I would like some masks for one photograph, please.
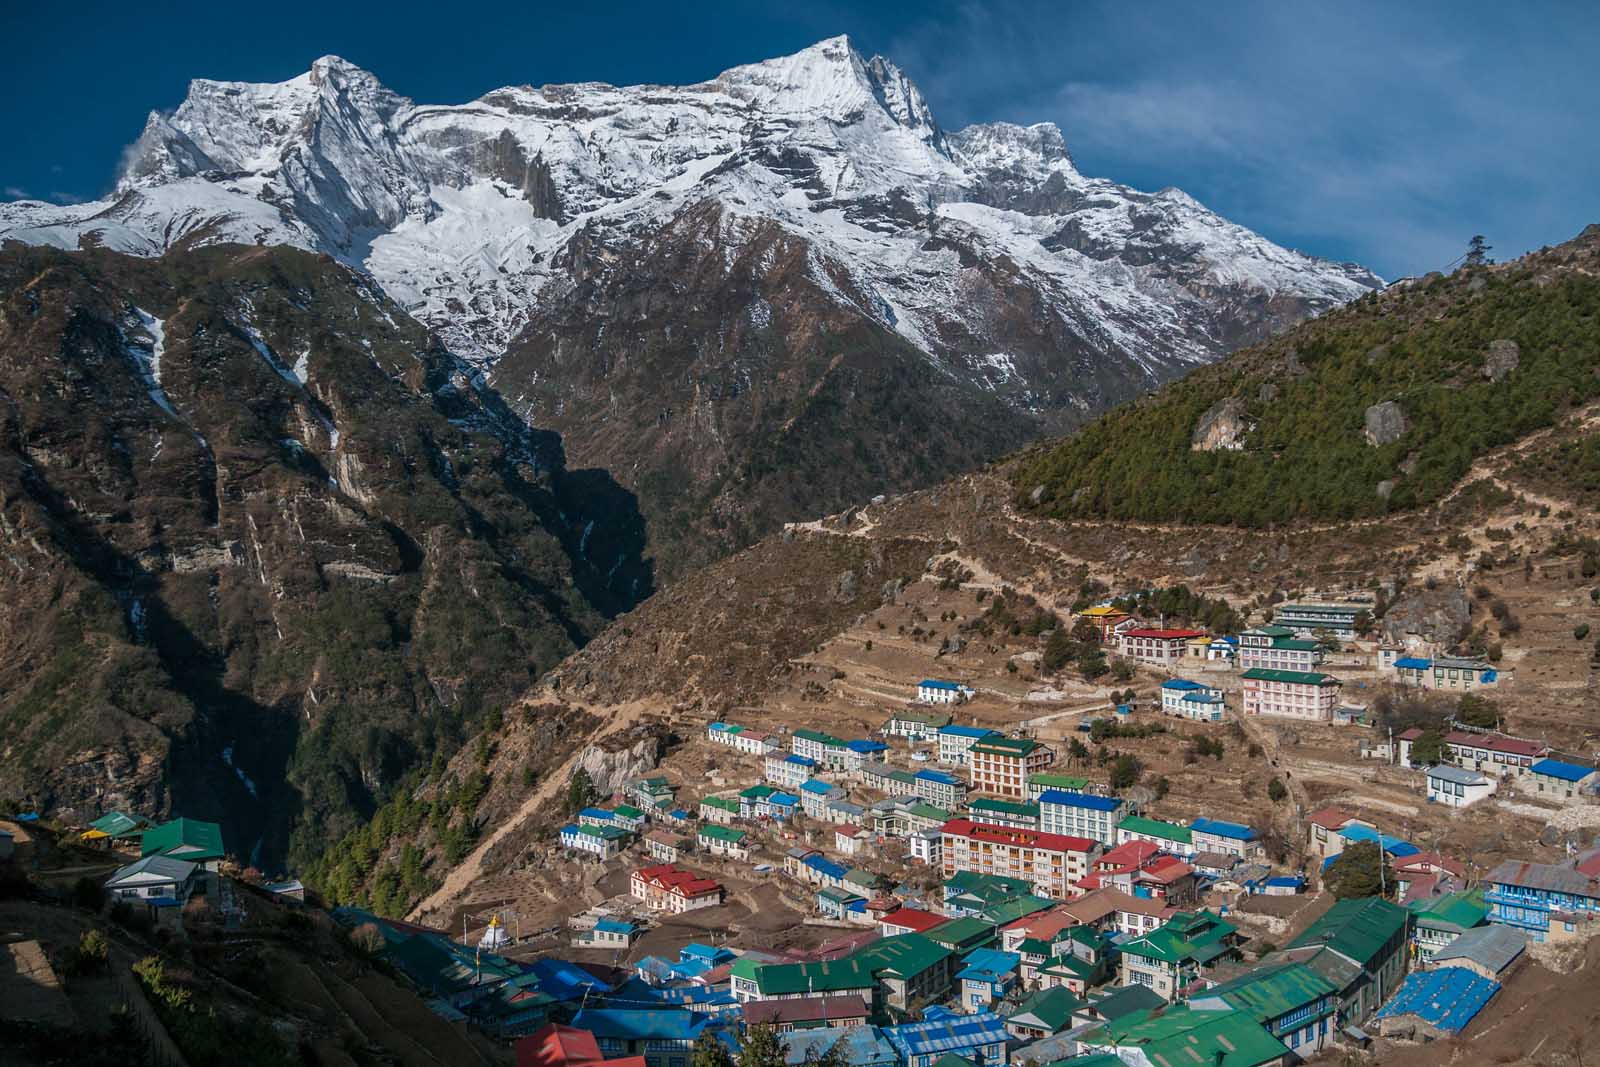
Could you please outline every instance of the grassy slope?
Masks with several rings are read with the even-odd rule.
[[[1046,516],[1264,525],[1307,519],[1359,519],[1439,499],[1487,451],[1550,425],[1565,412],[1600,393],[1600,231],[1593,228],[1572,242],[1506,265],[1433,279],[1361,300],[1203,370],[1141,401],[1115,409],[1072,437],[1023,457],[1013,473],[1020,503]],[[1228,397],[1243,401],[1251,427],[1240,451],[1193,452],[1190,438],[1203,414]],[[1374,447],[1362,435],[1365,410],[1384,401],[1397,401],[1411,425],[1397,441]],[[1484,376],[1484,362],[1491,341],[1512,340],[1520,347],[1520,365],[1498,383]],[[1376,490],[1386,480],[1394,483],[1387,500]]]

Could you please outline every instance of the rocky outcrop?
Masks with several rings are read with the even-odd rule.
[[[1369,444],[1375,446],[1387,445],[1400,439],[1409,430],[1409,423],[1400,405],[1396,402],[1391,400],[1369,406],[1364,413],[1364,436]]]
[[[1229,397],[1215,404],[1200,416],[1191,435],[1191,449],[1195,451],[1238,451],[1244,448],[1244,439],[1250,428],[1246,406],[1242,400],[1236,397]]]
[[[1518,368],[1520,361],[1520,348],[1516,341],[1505,339],[1498,339],[1491,342],[1488,346],[1482,371],[1484,377],[1493,382],[1499,382]]]
[[[1452,587],[1410,592],[1389,605],[1382,620],[1382,629],[1385,639],[1391,642],[1401,642],[1409,634],[1416,634],[1437,647],[1448,648],[1456,642],[1471,628],[1471,603],[1465,591]]]

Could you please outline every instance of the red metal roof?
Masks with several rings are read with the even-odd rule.
[[[1462,731],[1452,731],[1444,737],[1444,743],[1524,756],[1541,756],[1549,750],[1546,746],[1513,738],[1478,734]]]
[[[943,825],[943,833],[991,843],[1055,851],[1092,852],[1097,843],[1087,838],[983,824],[966,818],[953,818]]]
[[[515,1047],[517,1067],[639,1067],[645,1067],[644,1056],[633,1056],[607,1060],[602,1058],[594,1035],[588,1030],[552,1023],[517,1041]]]
[[[1185,639],[1208,636],[1206,630],[1180,629],[1138,628],[1121,632],[1124,637],[1163,639]]]
[[[1159,846],[1150,841],[1130,840],[1107,851],[1095,861],[1095,869],[1102,871],[1109,871],[1129,867],[1138,866],[1160,852]]]
[[[865,1019],[871,1014],[864,998],[859,995],[840,995],[807,998],[755,1001],[745,1004],[743,1014],[744,1022],[750,1025],[805,1022],[831,1022],[836,1020]]]
[[[1355,816],[1336,807],[1326,807],[1310,814],[1309,821],[1313,824],[1331,830],[1337,830],[1354,820]]]
[[[907,928],[916,933],[924,933],[948,921],[950,917],[912,908],[903,907],[884,916],[880,921],[886,924]]]
[[[723,887],[716,881],[694,872],[679,868],[672,864],[668,863],[637,870],[634,876],[670,891],[688,897],[707,895],[714,892],[721,892]]]

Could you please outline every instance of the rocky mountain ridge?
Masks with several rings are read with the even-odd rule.
[[[389,90],[374,75],[331,55],[283,84],[195,81],[179,108],[152,114],[110,198],[69,208],[26,201],[0,204],[0,238],[68,248],[99,246],[145,256],[221,242],[292,245],[326,253],[357,269],[486,375],[529,424],[561,433],[576,464],[606,468],[638,495],[665,573],[681,575],[794,519],[836,510],[867,496],[935,483],[1380,285],[1369,271],[1293,253],[1219,217],[1174,188],[1148,194],[1079,172],[1056,126],[992,123],[945,131],[912,81],[884,57],[865,58],[842,36],[690,86],[512,85],[461,105],[418,104]]]
[[[394,781],[481,728],[538,676],[654,588],[634,499],[600,472],[568,470],[558,437],[528,429],[478,376],[362,277],[330,259],[291,249],[217,246],[152,259],[12,247],[0,253],[0,738],[0,800],[85,820],[113,807],[221,820],[231,852],[270,865],[314,855],[326,838],[366,818]]]

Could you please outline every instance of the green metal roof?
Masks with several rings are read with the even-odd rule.
[[[1027,776],[1027,784],[1074,791],[1084,789],[1088,783],[1088,779],[1080,777],[1048,772],[1035,772]]]
[[[1041,746],[1039,742],[1023,738],[1002,738],[989,737],[975,743],[971,748],[971,752],[1016,757],[1024,757]]]
[[[1319,641],[1307,639],[1279,638],[1272,641],[1271,648],[1289,651],[1315,651],[1322,647]]]
[[[772,795],[776,791],[773,787],[757,784],[759,785],[753,785],[741,791],[738,795],[742,798],[746,798],[756,800],[764,799]]]
[[[1029,1015],[1051,1031],[1056,1032],[1070,1027],[1073,1012],[1082,1006],[1084,1002],[1063,985],[1036,991],[1021,1002],[1010,1017],[1014,1021],[1018,1016]]]
[[[627,805],[620,805],[615,808],[613,813],[628,819],[637,819],[642,818],[644,813],[640,809]]]
[[[803,728],[793,732],[793,737],[809,740],[823,745],[827,747],[844,747],[846,742],[832,735],[825,732]]]
[[[1037,821],[1040,814],[1040,806],[1036,803],[1025,803],[985,798],[981,798],[968,802],[968,810],[974,812],[997,812],[1020,818],[1030,818]]]
[[[949,949],[920,934],[908,933],[881,939],[868,945],[856,953],[854,958],[871,967],[874,972],[881,972],[903,979],[910,979],[941,963],[952,954]]]
[[[1290,684],[1322,685],[1337,684],[1337,680],[1330,675],[1319,672],[1307,672],[1262,668],[1253,668],[1244,672],[1241,677],[1248,680],[1258,680],[1280,682]]]
[[[924,802],[919,802],[909,805],[906,809],[906,814],[931,820],[936,820],[941,822],[948,821],[951,816],[946,810]]]
[[[89,828],[112,838],[130,835],[134,831],[147,824],[146,820],[128,815],[119,811],[113,811],[98,818],[88,824]]]
[[[740,805],[736,799],[709,796],[702,799],[701,804],[707,806],[737,814],[740,810]]]
[[[746,831],[739,829],[714,824],[710,824],[701,827],[698,834],[703,837],[735,843],[742,841],[746,836]]]
[[[964,949],[985,944],[995,939],[997,932],[995,924],[976,917],[965,917],[950,920],[930,929],[925,936],[939,944],[957,949]]]
[[[220,827],[215,823],[183,818],[178,818],[145,831],[142,836],[141,855],[164,854],[192,862],[220,859],[225,855]]]
[[[1025,895],[994,903],[984,908],[981,917],[997,925],[1004,925],[1028,915],[1034,914],[1054,906],[1059,902],[1031,894]]]
[[[1157,959],[1176,964],[1188,961],[1208,962],[1229,951],[1225,938],[1237,931],[1235,927],[1207,910],[1195,914],[1177,913],[1164,925],[1149,933],[1125,943],[1122,947],[1123,954]]]
[[[1287,1014],[1338,992],[1338,988],[1325,977],[1301,963],[1289,963],[1262,966],[1228,982],[1213,987],[1190,999],[1218,998],[1264,1025]]]
[[[1118,829],[1126,829],[1131,833],[1142,834],[1180,842],[1187,845],[1192,844],[1192,832],[1190,828],[1159,820],[1138,816],[1130,816],[1118,822]]]
[[[1175,1067],[1252,1067],[1290,1057],[1290,1050],[1246,1014],[1238,1011],[1196,1011],[1185,1004],[1176,1004],[1164,1009],[1137,1011],[1082,1036],[1082,1042],[1092,1045],[1110,1044],[1116,1047],[1139,1047],[1150,1062]]]
[[[1412,908],[1415,925],[1463,932],[1484,922],[1491,910],[1484,900],[1484,889],[1480,886],[1470,890],[1453,892],[1425,902],[1413,902]]]
[[[1290,943],[1289,948],[1323,945],[1367,968],[1389,940],[1406,929],[1411,915],[1406,908],[1376,897],[1340,900]]]

